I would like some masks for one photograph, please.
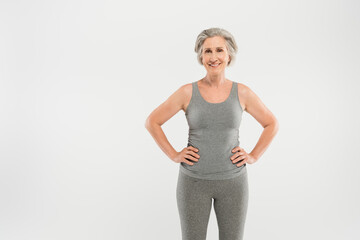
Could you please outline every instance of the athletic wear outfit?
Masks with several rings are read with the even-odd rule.
[[[182,231],[182,240],[206,240],[207,227],[211,209],[212,199],[214,199],[214,207],[217,219],[219,230],[219,240],[242,240],[248,203],[248,181],[246,163],[239,167],[235,165],[241,162],[233,163],[230,158],[233,154],[232,149],[239,145],[239,128],[241,121],[243,111],[238,98],[237,83],[233,81],[230,94],[226,100],[220,103],[211,103],[206,101],[201,95],[197,82],[192,82],[192,96],[185,113],[189,128],[188,146],[192,146],[198,149],[199,158],[198,162],[192,161],[195,165],[189,165],[181,161],[179,167],[179,173],[176,194],[179,213]]]

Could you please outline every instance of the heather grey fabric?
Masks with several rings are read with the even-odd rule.
[[[214,180],[221,180],[233,178],[241,175],[242,171],[246,164],[239,167],[235,166],[239,163],[232,163],[230,158],[233,154],[232,149],[239,145],[239,127],[241,122],[243,110],[238,99],[237,83],[232,81],[232,88],[230,94],[226,100],[220,103],[212,103],[208,102],[202,97],[198,87],[198,81],[192,82],[192,96],[185,113],[189,127],[188,146],[192,146],[200,150],[197,153],[201,156],[198,162],[193,161],[194,165],[189,165],[183,162],[178,165],[181,171],[189,176],[201,179]]]
[[[181,226],[182,240],[206,240],[208,223],[212,205],[212,198],[219,231],[219,240],[241,240],[243,239],[246,216],[247,212],[249,195],[248,186],[247,168],[243,167],[240,171],[240,175],[231,179],[219,180],[209,180],[194,178],[185,174],[181,171],[179,171],[176,193],[177,202]]]

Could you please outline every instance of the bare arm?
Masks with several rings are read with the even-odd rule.
[[[155,109],[147,118],[145,124],[146,129],[148,130],[158,145],[167,156],[172,160],[176,157],[178,153],[172,146],[165,135],[161,127],[161,126],[179,111],[184,108],[184,104],[186,101],[190,90],[185,84],[176,91],[164,102]]]
[[[245,96],[245,110],[250,114],[262,125],[264,129],[257,143],[254,148],[249,154],[253,156],[257,161],[261,157],[270,144],[277,132],[279,128],[279,124],[276,118],[268,108],[264,104],[260,99],[249,87],[245,86],[242,94]]]

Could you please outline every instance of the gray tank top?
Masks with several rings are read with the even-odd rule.
[[[206,101],[200,94],[197,81],[192,82],[192,96],[185,113],[189,127],[188,146],[192,146],[200,150],[196,153],[200,154],[199,162],[192,161],[194,165],[189,165],[183,162],[180,163],[180,171],[192,177],[210,180],[217,180],[228,179],[239,176],[245,172],[246,163],[239,167],[231,161],[230,157],[233,156],[232,149],[239,145],[239,127],[241,122],[243,110],[238,99],[237,83],[232,81],[232,88],[230,94],[226,100],[220,103],[211,103]]]

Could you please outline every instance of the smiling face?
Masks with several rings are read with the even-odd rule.
[[[226,45],[226,41],[223,37],[217,36],[213,36],[215,37],[208,38],[204,41],[203,45],[202,58],[202,62],[206,69],[209,73],[219,73],[225,70],[225,68],[227,65],[230,59],[227,49]]]

